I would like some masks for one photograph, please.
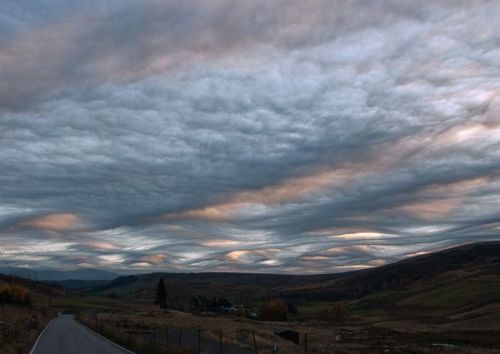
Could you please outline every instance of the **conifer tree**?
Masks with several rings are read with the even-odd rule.
[[[166,308],[166,303],[167,297],[166,290],[164,282],[163,277],[161,277],[158,284],[156,293],[155,304],[157,304],[162,308]]]

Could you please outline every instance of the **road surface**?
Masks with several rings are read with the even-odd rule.
[[[122,348],[108,340],[98,335],[91,331],[86,327],[74,320],[74,315],[59,315],[50,322],[39,337],[30,354],[125,354],[129,354],[133,353]]]

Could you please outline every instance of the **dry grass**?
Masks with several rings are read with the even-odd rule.
[[[293,322],[270,322],[258,321],[230,316],[200,316],[172,310],[161,310],[154,306],[142,305],[139,311],[134,314],[100,313],[96,316],[101,323],[107,323],[110,327],[115,323],[122,327],[125,322],[127,327],[144,328],[161,332],[167,328],[174,329],[181,328],[186,331],[196,331],[200,330],[204,339],[219,343],[219,329],[223,334],[223,343],[227,345],[235,345],[252,350],[254,332],[258,349],[261,354],[271,353],[274,346],[278,347],[281,353],[304,353],[303,345],[298,345],[274,335],[275,330],[286,328],[298,331],[301,335],[301,342],[303,342],[303,334],[308,333],[309,353],[331,353],[333,347],[349,347],[349,345],[340,345],[335,342],[335,335],[340,328],[323,323],[319,323],[315,326],[307,323]]]
[[[181,354],[186,352],[174,347],[162,345],[153,341],[142,338],[138,338],[130,335],[122,328],[114,326],[111,322],[105,321],[95,320],[88,316],[83,315],[79,317],[79,321],[94,331],[116,343],[138,354]]]
[[[127,333],[130,328],[143,329],[152,333],[165,333],[165,328],[174,329],[182,328],[185,333],[201,330],[203,341],[219,342],[219,329],[223,331],[223,343],[230,345],[237,345],[248,350],[244,353],[252,352],[254,332],[260,354],[270,354],[274,345],[280,349],[280,353],[294,354],[304,353],[303,334],[308,333],[309,354],[330,353],[344,354],[357,353],[380,353],[384,352],[399,353],[496,353],[490,344],[483,349],[459,340],[460,333],[451,331],[429,331],[429,327],[421,328],[408,321],[391,326],[377,321],[371,321],[354,317],[342,322],[316,321],[312,320],[304,321],[272,322],[257,321],[233,316],[204,316],[169,310],[162,310],[153,305],[135,304],[135,312],[119,313],[97,313],[99,325],[107,327],[101,332],[120,343],[124,343],[131,338]],[[297,345],[275,335],[274,330],[285,328],[295,330],[301,334],[301,345]],[[171,351],[153,351],[155,347],[151,345],[150,349],[135,350],[139,353],[176,353],[175,348],[170,348]],[[151,344],[155,339],[145,339],[141,345]],[[141,342],[141,337],[135,337],[135,341]],[[119,332],[118,336],[114,337],[113,331]],[[409,332],[404,328],[417,329]]]
[[[318,316],[332,311],[332,303],[319,303],[299,308],[299,314],[294,320],[286,322],[276,322],[258,321],[232,316],[204,316],[169,310],[161,310],[156,306],[148,303],[128,300],[115,300],[93,297],[65,297],[45,302],[53,306],[55,311],[62,309],[80,310],[81,314],[80,319],[90,328],[121,345],[139,354],[153,354],[182,353],[175,340],[170,339],[168,347],[165,342],[165,332],[167,327],[171,332],[182,327],[184,347],[184,337],[189,343],[188,334],[197,334],[201,329],[202,343],[219,343],[219,330],[222,330],[224,345],[245,348],[242,353],[252,353],[254,333],[260,354],[270,354],[274,345],[280,349],[280,353],[294,354],[304,353],[303,341],[304,333],[308,334],[309,354],[332,353],[340,354],[389,352],[394,353],[495,353],[493,342],[499,337],[495,335],[484,336],[486,327],[482,328],[483,332],[476,332],[472,342],[464,341],[465,336],[472,331],[462,332],[467,328],[458,328],[457,323],[473,324],[483,316],[488,316],[488,328],[498,328],[496,322],[491,321],[493,313],[498,313],[498,306],[493,304],[464,313],[463,316],[455,315],[451,322],[429,324],[418,322],[418,318],[408,319],[395,318],[386,314],[369,318],[349,316],[344,321],[333,321],[331,316]],[[14,331],[0,342],[1,354],[27,353],[37,335],[51,316],[40,316],[41,309],[34,310],[10,306],[0,314],[0,320],[13,322]],[[297,345],[275,335],[273,331],[285,328],[295,330],[301,334],[301,345]],[[26,324],[34,314],[42,317],[37,319],[35,327],[26,335]],[[90,315],[97,311],[97,321]],[[486,348],[477,347],[479,343],[484,343]]]
[[[0,320],[2,323],[0,330],[0,352],[3,354],[23,354],[28,353],[42,330],[53,316],[53,313],[45,307],[37,308],[22,307],[10,305],[4,305],[0,307]]]

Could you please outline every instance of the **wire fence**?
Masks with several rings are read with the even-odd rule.
[[[411,352],[445,354],[469,353],[467,346],[462,347],[456,343],[447,343],[442,333],[427,333],[415,334],[395,332],[387,329],[374,327],[364,328],[354,326],[350,328],[338,328],[329,335],[324,333],[320,335],[316,332],[304,332],[300,333],[292,330],[278,332],[267,329],[257,330],[249,328],[224,328],[210,327],[209,323],[203,328],[178,327],[173,325],[152,325],[146,322],[138,322],[127,320],[117,320],[106,318],[89,323],[84,323],[98,332],[108,328],[102,334],[139,354],[145,353],[150,354],[189,353],[208,354],[327,354],[347,352],[388,353],[402,353]],[[113,337],[109,328],[121,333],[121,337]],[[147,344],[140,346],[133,346],[137,343]]]
[[[310,353],[307,333],[301,335],[297,333],[297,344],[287,339],[287,345],[283,344],[284,337],[280,337],[277,333],[270,333],[264,339],[262,334],[250,329],[234,329],[229,337],[222,328],[185,328],[169,326],[154,326],[121,320],[104,319],[91,321],[87,320],[82,321],[91,328],[105,329],[113,329],[126,337],[126,343],[132,343],[136,342],[149,343],[150,348],[157,347],[172,348],[177,348],[178,352],[187,353],[220,354],[279,354],[290,353],[290,347],[294,347],[293,353]]]

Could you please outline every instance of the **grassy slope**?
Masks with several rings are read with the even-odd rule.
[[[413,292],[430,304],[441,299],[443,305],[454,305],[446,300],[446,296],[453,298],[453,291],[462,295],[464,301],[469,302],[482,295],[480,277],[490,275],[495,277],[500,276],[500,242],[491,242],[463,246],[428,255],[416,257],[382,267],[350,273],[303,276],[292,276],[282,275],[219,273],[183,274],[159,273],[119,278],[106,286],[97,288],[96,294],[114,293],[132,298],[152,299],[160,276],[164,277],[168,289],[182,293],[185,298],[198,295],[228,297],[236,302],[257,302],[264,298],[276,296],[290,299],[296,301],[317,302],[351,300],[372,294],[381,295],[388,290],[394,290],[390,296],[394,296],[401,292],[410,291],[407,296]],[[465,283],[449,284],[448,283],[462,278]],[[443,284],[447,284],[442,290],[437,289]],[[423,295],[429,291],[427,298]],[[418,297],[412,301],[419,302]]]
[[[12,276],[0,275],[0,283],[18,284],[28,289],[31,299],[31,306],[4,304],[0,306],[0,322],[5,323],[0,331],[0,353],[5,354],[27,353],[30,349],[38,336],[50,319],[54,316],[55,312],[50,306],[50,302],[63,296],[63,290],[48,286],[45,284]]]
[[[353,306],[360,310],[366,310],[379,309],[379,311],[401,311],[406,308],[409,310],[422,311],[432,313],[441,309],[447,309],[451,311],[466,309],[472,306],[482,305],[487,298],[488,293],[472,279],[454,279],[449,281],[436,284],[431,281],[407,288],[384,291],[366,296],[352,302]],[[496,299],[499,295],[495,294]]]

